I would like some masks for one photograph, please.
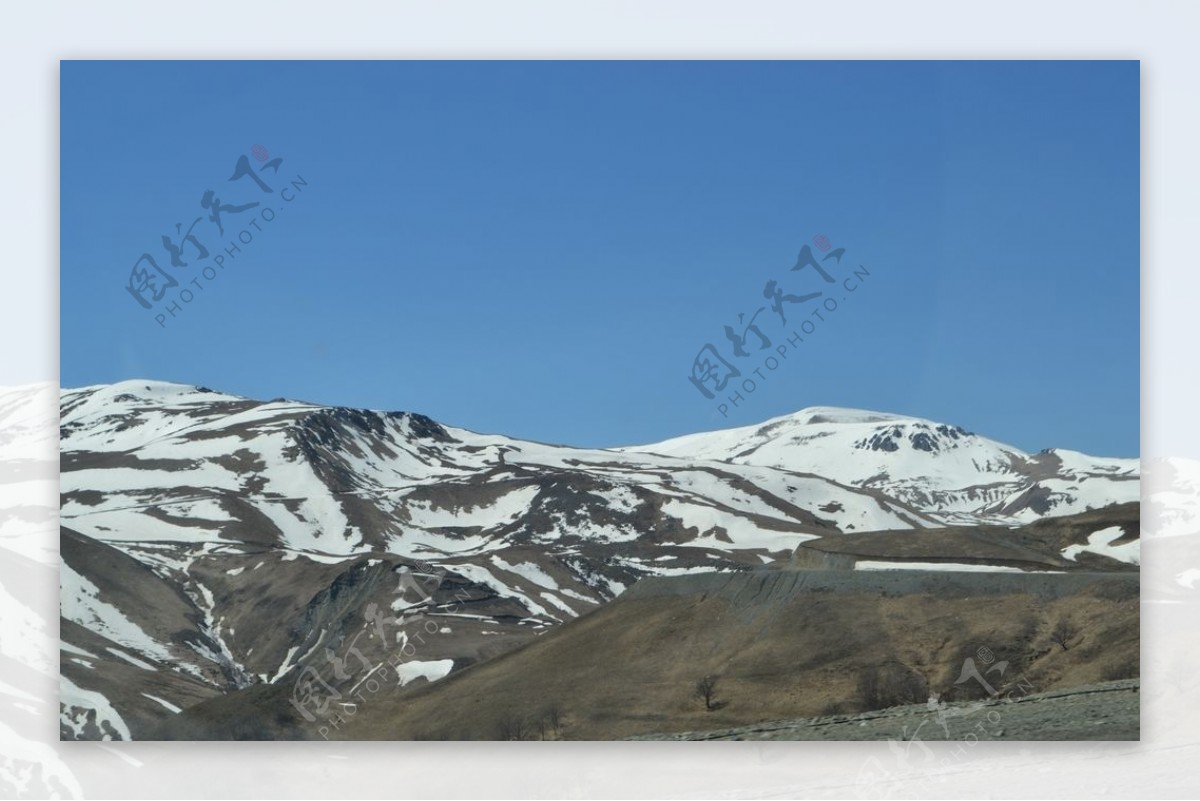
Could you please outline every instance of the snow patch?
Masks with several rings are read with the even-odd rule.
[[[1062,551],[1062,556],[1074,562],[1080,553],[1089,552],[1110,558],[1124,563],[1136,565],[1140,564],[1140,538],[1120,545],[1111,544],[1123,536],[1124,532],[1120,526],[1113,526],[1095,532],[1089,535],[1087,544],[1077,544],[1069,546]]]
[[[452,670],[454,663],[452,659],[442,659],[444,660],[421,661],[414,661],[404,662],[394,667],[398,677],[398,686],[402,687],[419,678],[425,678],[428,682],[433,682],[445,677]]]
[[[1017,567],[981,564],[927,562],[902,562],[863,560],[855,564],[855,570],[919,570],[949,572],[996,572],[1017,573],[1026,572],[1059,573],[1064,571],[1024,571]]]
[[[156,702],[165,708],[172,712],[177,713],[182,712],[181,708],[159,697],[143,692],[142,695],[147,698]]]

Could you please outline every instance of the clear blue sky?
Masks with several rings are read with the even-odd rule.
[[[1063,446],[1104,455],[1137,456],[1139,428],[1139,64],[1130,62],[63,62],[61,76],[61,381],[65,387],[147,377],[196,384],[264,399],[281,396],[339,405],[423,412],[444,423],[545,441],[609,447],[759,421],[813,405],[849,406],[912,414],[954,423],[1029,450]],[[688,380],[695,355],[710,341],[746,376],[766,355],[751,334],[746,360],[735,357],[722,329],[765,304],[763,286],[772,278],[788,293],[829,290],[840,306],[725,418]],[[164,294],[163,306],[189,285],[194,299],[163,329],[126,289],[134,263],[146,251],[180,284]],[[278,211],[212,281],[199,273],[263,207]],[[827,288],[813,269],[789,270],[817,233],[847,253],[823,264],[838,282]],[[757,319],[775,349],[820,301],[785,306],[787,328],[768,307]],[[211,253],[205,262],[189,244],[174,268],[160,239],[204,215],[193,231]],[[227,207],[258,201],[259,208],[222,214],[223,238],[200,202],[210,188]],[[242,155],[272,194],[244,178],[228,181]],[[861,263],[871,272],[851,296],[840,283]],[[305,181],[284,203],[280,191],[299,176]]]

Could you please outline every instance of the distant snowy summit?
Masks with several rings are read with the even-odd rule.
[[[812,407],[761,424],[687,436],[627,449],[690,459],[704,459],[816,474],[852,486],[879,490],[949,522],[984,522],[981,518],[1008,517],[1025,523],[1040,516],[1075,513],[1115,503],[1139,500],[1139,459],[1102,458],[1062,449],[1051,449],[1030,455],[1016,448],[967,431],[961,427],[913,417],[854,409]]]

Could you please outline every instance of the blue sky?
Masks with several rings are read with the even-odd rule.
[[[953,423],[1029,450],[1062,446],[1104,455],[1137,456],[1139,429],[1139,64],[1120,62],[63,62],[61,76],[61,382],[66,387],[144,377],[198,384],[245,395],[425,413],[444,423],[549,442],[608,447],[760,421],[813,405],[847,406],[911,414]],[[741,374],[709,400],[689,381],[695,357],[708,342]],[[126,287],[143,252],[177,283],[144,309]],[[819,234],[846,254],[822,263],[835,283],[792,265]],[[756,319],[770,347],[751,334],[739,359],[723,329],[767,306]],[[192,230],[208,258],[186,243],[176,268],[160,241],[199,218]],[[786,327],[762,294],[769,279],[795,297],[822,291],[818,299],[785,305]],[[201,203],[209,189],[228,210],[222,212],[223,236]],[[795,331],[803,337],[770,372],[763,363]],[[270,193],[246,176],[229,181],[241,156]],[[756,386],[735,407],[726,400],[749,378]],[[811,316],[829,298],[839,305],[820,320]],[[218,272],[213,259],[238,243]]]

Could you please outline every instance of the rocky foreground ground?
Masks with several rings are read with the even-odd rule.
[[[1140,740],[1140,680],[1132,679],[987,701],[902,706],[849,716],[830,716],[771,722],[716,730],[647,735],[629,738],[633,740],[810,740],[865,741],[892,740],[904,742],[931,740]]]

